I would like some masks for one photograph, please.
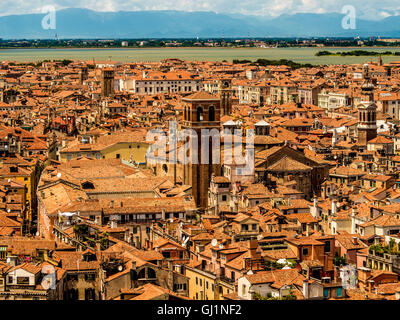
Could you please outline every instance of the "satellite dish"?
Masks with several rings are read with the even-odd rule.
[[[262,240],[263,239],[263,235],[261,234],[260,233],[257,237],[257,240]]]
[[[12,211],[9,209],[7,209],[7,212],[10,213]]]
[[[218,243],[217,239],[212,239],[211,244],[214,248]]]
[[[12,182],[11,181],[11,179],[8,179],[8,183]]]
[[[224,247],[221,243],[219,246],[219,249],[223,249]]]
[[[119,267],[118,265],[118,271],[120,271],[120,273],[123,269],[124,268],[120,265]]]
[[[39,232],[37,230],[36,235],[37,236],[39,236]]]
[[[61,177],[61,173],[59,173],[61,172],[57,173],[57,178],[60,178]]]
[[[254,274],[252,270],[249,270],[247,273],[247,275],[251,275]]]

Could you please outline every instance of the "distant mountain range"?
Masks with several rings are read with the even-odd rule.
[[[116,12],[97,12],[85,9],[72,8],[56,11],[56,30],[43,30],[41,21],[46,14],[32,14],[5,16],[0,17],[0,38],[7,39],[54,39],[56,33],[59,38],[103,39],[110,38],[189,38],[230,37],[352,37],[357,36],[366,37],[371,36],[394,37],[400,37],[400,16],[393,16],[377,21],[356,19],[356,29],[343,30],[341,22],[344,16],[338,13],[320,14],[302,13],[291,15],[285,14],[275,18],[266,18],[254,16],[219,14],[212,12],[156,11]]]

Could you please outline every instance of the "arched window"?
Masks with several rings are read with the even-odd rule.
[[[83,189],[93,189],[95,188],[93,183],[90,181],[83,181],[81,185]]]
[[[139,279],[144,279],[145,277],[145,268],[143,268],[143,269],[139,271],[138,276]]]
[[[209,109],[209,121],[215,121],[215,108],[212,106],[210,106]]]
[[[156,277],[156,273],[152,268],[148,268],[148,279],[155,279]]]
[[[202,121],[203,121],[203,111],[202,107],[198,107],[197,110],[197,120],[196,120],[197,122]]]

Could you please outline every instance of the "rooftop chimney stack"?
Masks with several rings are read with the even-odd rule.
[[[303,293],[304,299],[307,299],[305,300],[309,299],[309,283],[307,279],[306,279],[304,280],[303,281]]]
[[[371,293],[372,293],[372,290],[374,286],[374,280],[368,280],[368,292]]]

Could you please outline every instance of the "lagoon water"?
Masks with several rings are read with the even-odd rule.
[[[333,52],[340,51],[348,51],[358,49],[376,51],[381,52],[385,51],[400,52],[400,48],[373,48],[375,47],[361,48],[356,48],[247,48],[149,48],[87,49],[74,48],[68,49],[0,49],[0,62],[5,60],[33,62],[45,60],[60,60],[64,59],[79,60],[108,60],[125,62],[148,61],[159,61],[166,58],[177,58],[185,60],[231,61],[234,59],[242,59],[255,60],[259,58],[274,60],[284,59],[291,60],[301,63],[310,63],[315,65],[328,64],[349,64],[362,63],[370,61],[376,61],[378,57],[368,56],[347,56],[343,57],[339,56],[324,56],[316,57],[315,53],[322,50],[328,50]],[[383,62],[400,61],[400,56],[382,56]]]

